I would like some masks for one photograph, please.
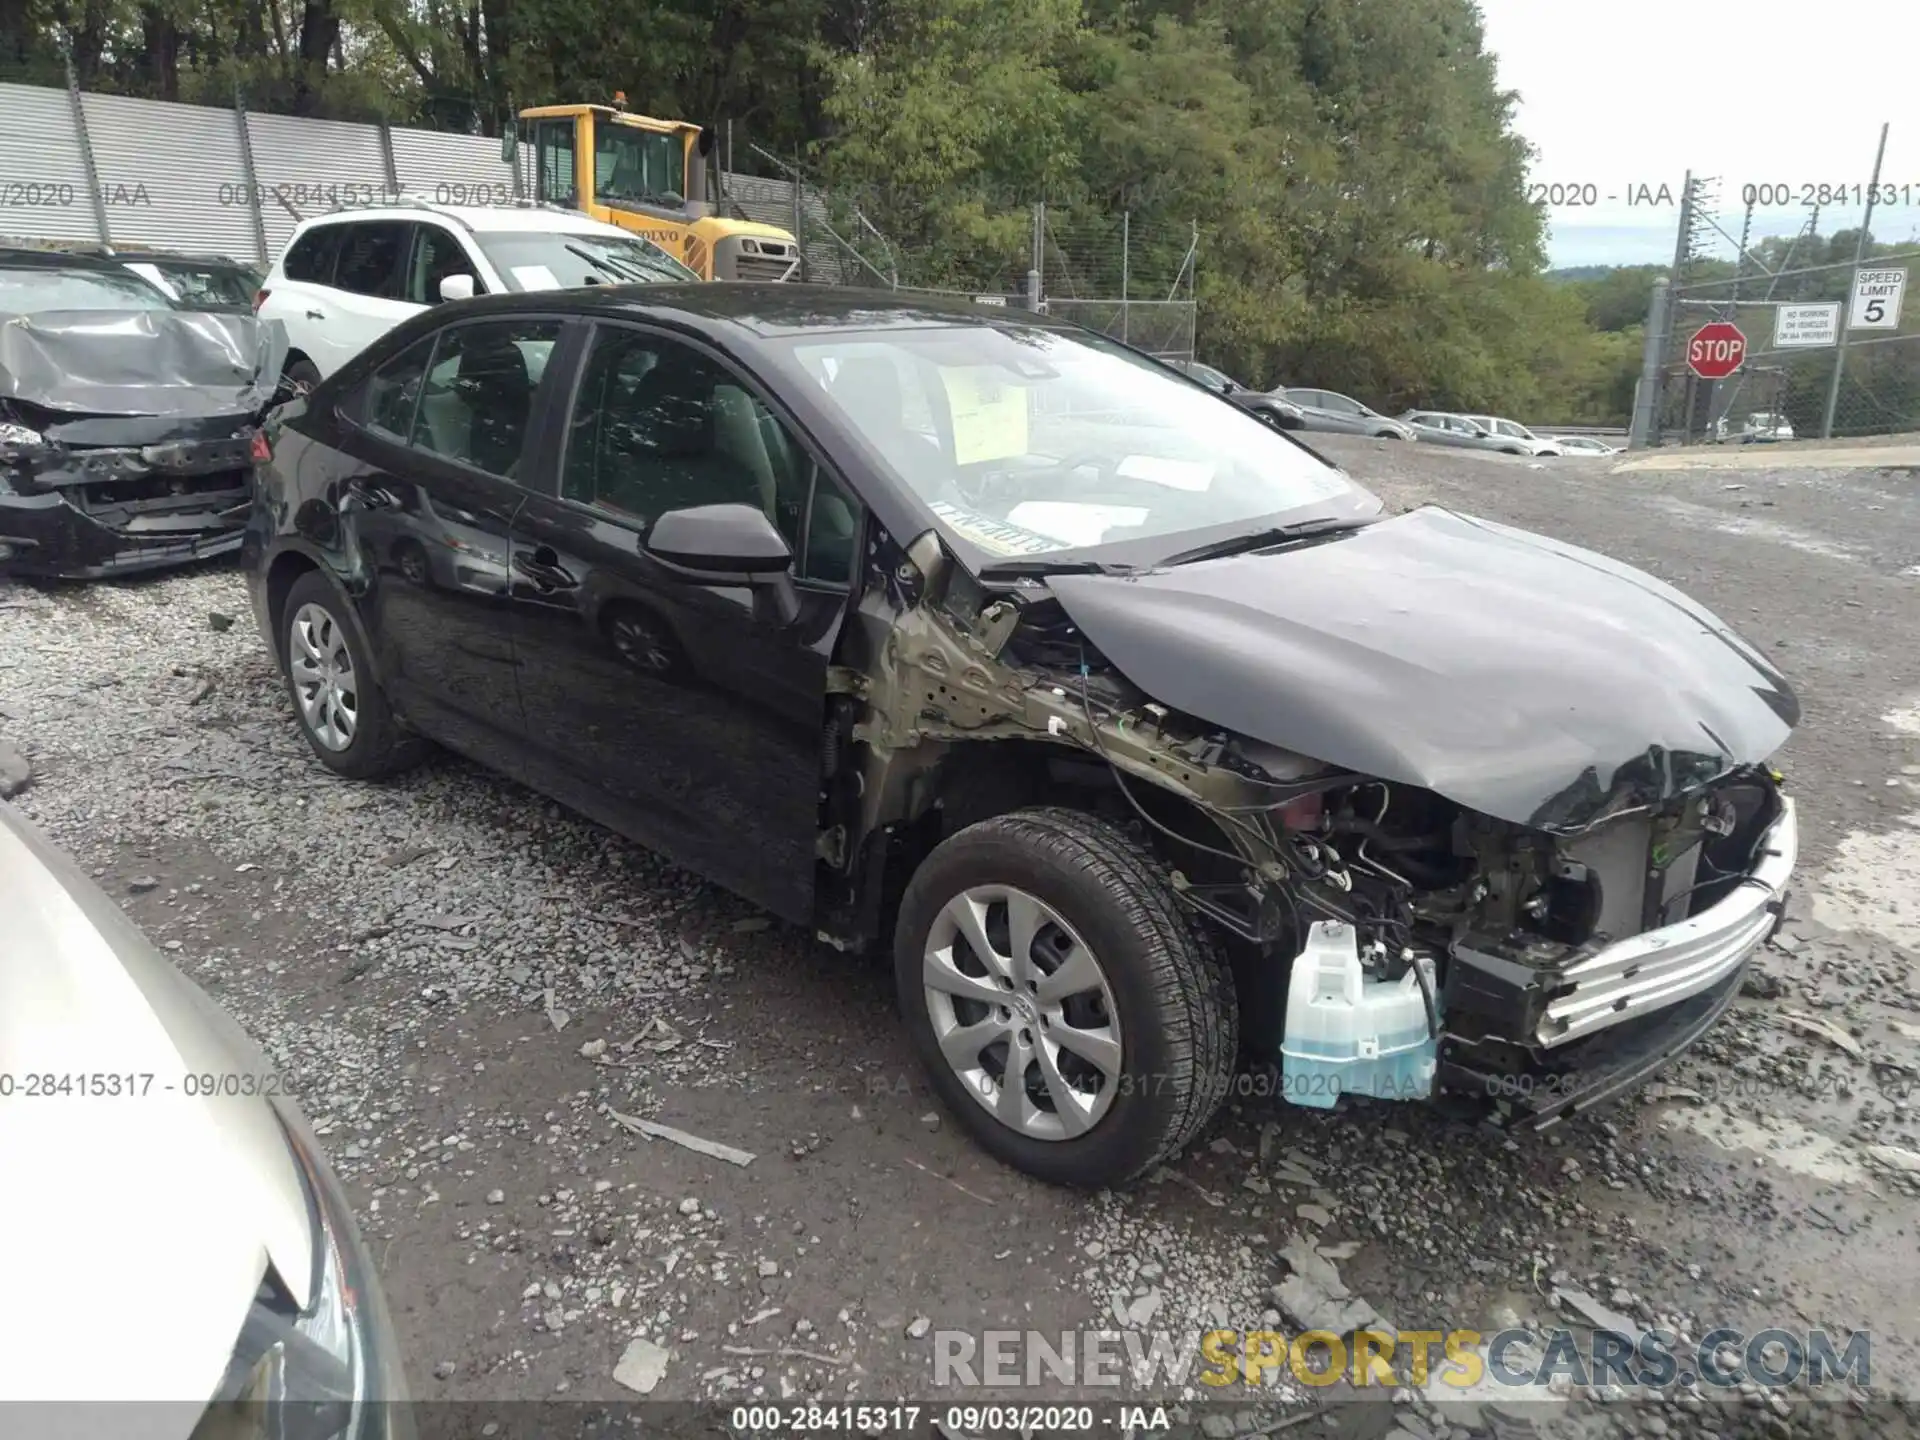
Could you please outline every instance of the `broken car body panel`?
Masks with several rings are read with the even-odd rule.
[[[1432,507],[1263,555],[1234,557],[1131,577],[1063,574],[1047,582],[1088,640],[1154,699],[1237,732],[1364,774],[1433,791],[1480,813],[1554,833],[1575,833],[1612,814],[1666,801],[1773,755],[1799,718],[1798,702],[1779,672],[1710,613],[1661,582],[1588,551]]]
[[[50,312],[0,318],[0,548],[0,560],[23,573],[84,579],[175,564],[238,548],[250,495],[253,438],[276,393],[285,347],[283,327],[245,315],[151,310]]]

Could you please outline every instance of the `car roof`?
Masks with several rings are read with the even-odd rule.
[[[123,269],[123,257],[106,256],[97,251],[74,251],[43,249],[28,247],[0,247],[0,266],[17,269],[80,270],[121,273]]]
[[[774,282],[656,282],[489,295],[460,303],[463,314],[536,310],[651,320],[709,332],[724,331],[765,339],[812,333],[968,327],[1038,329],[1071,334],[1084,333],[1079,326],[1013,306],[983,306],[968,300],[843,287]]]
[[[171,251],[143,251],[118,251],[113,258],[122,263],[172,263],[204,266],[215,265],[241,269],[259,269],[256,262],[242,261],[225,255]]]
[[[573,210],[541,205],[465,206],[426,202],[415,204],[395,203],[354,207],[310,217],[300,227],[302,231],[339,224],[383,220],[406,222],[427,221],[451,221],[475,233],[556,233],[630,236],[634,233]]]

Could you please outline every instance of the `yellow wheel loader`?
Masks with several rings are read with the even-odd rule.
[[[505,148],[510,159],[522,142],[532,151],[532,194],[537,201],[566,206],[635,232],[667,250],[705,279],[783,281],[800,279],[800,249],[793,234],[775,226],[720,216],[709,196],[719,190],[711,171],[712,134],[688,122],[658,119],[627,112],[623,95],[616,94],[614,105],[576,104],[536,107],[520,110],[518,133],[510,137]]]

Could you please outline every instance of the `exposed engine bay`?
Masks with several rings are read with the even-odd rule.
[[[1104,657],[1054,600],[994,597],[928,545],[897,567],[889,595],[868,594],[861,617],[874,644],[867,664],[834,672],[842,704],[829,743],[829,797],[823,859],[848,874],[867,844],[901,844],[942,811],[949,832],[999,783],[1022,785],[1021,802],[1076,792],[1148,827],[1177,894],[1235,947],[1242,991],[1265,991],[1269,1010],[1296,1011],[1301,1001],[1282,1002],[1287,971],[1312,943],[1321,966],[1330,945],[1345,946],[1356,993],[1412,1007],[1428,1057],[1419,1075],[1488,1095],[1560,1091],[1552,1075],[1590,1063],[1595,1035],[1609,1041],[1696,995],[1731,996],[1727,978],[1777,922],[1792,851],[1790,806],[1767,765],[1742,764],[1647,804],[1622,791],[1587,825],[1553,831],[1492,817],[1427,788],[1361,774],[1217,726],[1149,698]],[[1669,929],[1711,914],[1712,951],[1682,973],[1662,957]],[[1292,1053],[1299,1015],[1271,1013],[1267,1044]],[[1773,879],[1757,872],[1785,814],[1788,840]],[[1766,911],[1753,921],[1715,909],[1739,890]],[[998,758],[976,741],[1022,742]],[[1381,1056],[1380,1041],[1361,1036],[1356,1055]],[[1618,947],[1647,936],[1648,958]],[[1583,989],[1583,965],[1606,973]],[[1440,1088],[1423,1079],[1406,1099]]]

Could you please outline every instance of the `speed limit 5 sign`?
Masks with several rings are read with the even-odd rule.
[[[1848,319],[1848,330],[1894,330],[1898,328],[1907,273],[1906,269],[1862,269],[1857,274]]]

